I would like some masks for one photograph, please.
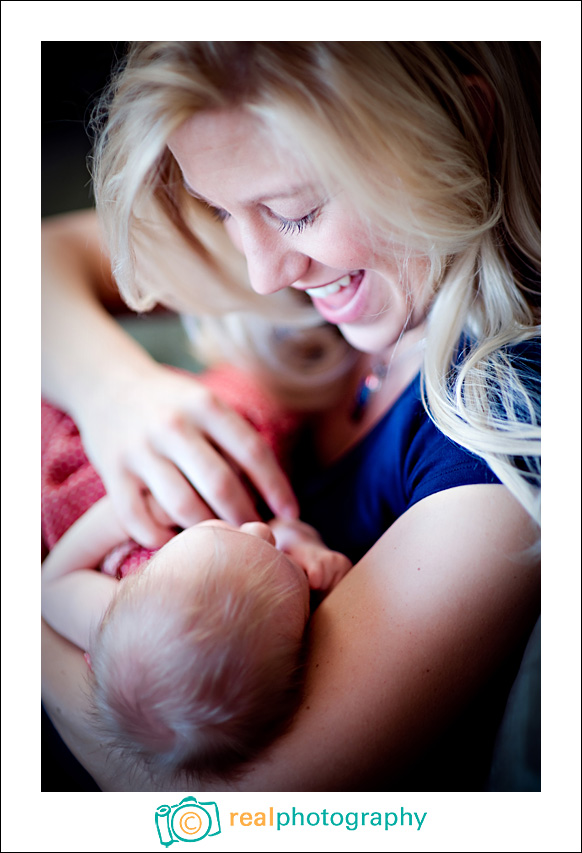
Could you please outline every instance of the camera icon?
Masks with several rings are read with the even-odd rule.
[[[189,796],[172,806],[164,805],[157,807],[155,815],[156,827],[161,844],[166,847],[177,841],[185,841],[189,842],[198,841],[203,838],[219,834],[221,830],[218,809],[216,803],[212,802],[199,803],[193,796]]]

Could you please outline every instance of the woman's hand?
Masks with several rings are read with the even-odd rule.
[[[218,517],[236,525],[259,519],[253,500],[240,476],[245,474],[276,516],[291,518],[298,514],[297,503],[287,479],[270,448],[252,426],[195,379],[152,362],[143,362],[139,372],[109,378],[103,392],[94,394],[77,413],[77,420],[88,456],[99,472],[120,519],[129,536],[146,547],[159,547],[171,538],[175,526],[188,527],[202,520]]]
[[[146,547],[159,547],[171,538],[173,525],[183,527],[217,516],[235,524],[258,519],[258,513],[239,476],[244,473],[275,514],[295,518],[298,506],[287,480],[270,449],[252,427],[194,379],[179,374],[154,362],[108,313],[105,307],[118,297],[94,212],[87,211],[47,220],[43,225],[42,277],[43,281],[43,395],[72,416],[80,429],[86,451],[101,476],[127,534]]]

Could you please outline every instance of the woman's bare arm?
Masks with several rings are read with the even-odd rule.
[[[78,420],[97,382],[101,385],[106,368],[124,371],[148,363],[147,354],[125,334],[108,310],[124,307],[112,277],[110,263],[102,243],[96,213],[89,210],[46,219],[42,223],[42,388],[45,397]],[[114,364],[108,365],[108,358],[115,359]]]
[[[537,534],[527,515],[502,485],[461,486],[426,498],[401,517],[331,593],[313,615],[304,701],[288,734],[281,738],[234,783],[236,788],[252,791],[365,790],[371,779],[395,776],[465,705],[532,625],[539,605],[539,566],[531,548]],[[69,716],[65,739],[104,790],[124,790],[183,790],[187,780],[149,780],[146,774],[124,779],[123,770],[97,758],[97,753],[84,747],[88,733],[77,726],[74,661],[69,659],[71,678],[66,689],[74,703],[65,710]],[[225,790],[224,780],[204,781],[205,790]]]
[[[396,776],[466,704],[534,622],[539,602],[539,576],[535,558],[529,550],[537,534],[524,511],[501,485],[459,487],[427,498],[401,517],[319,608],[313,620],[306,696],[290,735],[274,747],[268,761],[258,763],[243,781],[252,790],[274,790],[282,782],[287,790],[356,790],[366,786],[366,779]]]

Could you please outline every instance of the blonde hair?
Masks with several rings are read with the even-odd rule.
[[[119,287],[130,306],[142,310],[159,301],[200,317],[211,315],[212,339],[239,343],[280,381],[283,391],[304,387],[303,404],[316,395],[321,406],[330,402],[324,391],[337,386],[351,365],[349,350],[328,327],[315,328],[314,311],[289,289],[266,298],[253,295],[243,265],[206,208],[185,194],[178,166],[166,146],[169,135],[189,117],[202,111],[242,107],[299,152],[324,183],[345,189],[373,238],[398,256],[405,288],[408,258],[427,258],[424,286],[431,300],[423,375],[424,404],[440,431],[483,458],[535,518],[539,513],[539,400],[528,359],[513,355],[510,347],[539,336],[539,48],[536,44],[496,42],[144,42],[132,44],[127,60],[111,86],[106,123],[97,144],[95,177],[97,205],[107,231]],[[181,272],[162,271],[155,281],[149,271],[170,257],[178,259]],[[173,240],[172,249],[149,263],[148,245],[159,249],[162,234]],[[287,330],[282,337],[291,353],[281,358],[281,338],[272,331],[283,316]]]
[[[216,541],[214,559],[187,572],[166,563],[162,573],[154,570],[155,562],[166,558],[161,551],[139,574],[124,578],[91,646],[92,690],[95,724],[106,748],[123,752],[126,759],[169,774],[184,770],[198,773],[207,769],[230,769],[253,755],[286,726],[298,702],[302,643],[296,632],[286,630],[281,608],[297,606],[293,586],[275,564],[281,556],[247,565]]]

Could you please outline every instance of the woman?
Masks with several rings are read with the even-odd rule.
[[[327,543],[358,563],[313,615],[305,697],[290,732],[242,774],[236,785],[251,790],[374,790],[393,786],[457,790],[478,784],[469,772],[440,783],[425,771],[439,766],[440,737],[485,693],[498,699],[500,673],[526,640],[538,613],[539,400],[535,373],[539,327],[539,182],[535,100],[537,51],[525,43],[135,43],[113,89],[95,157],[96,197],[116,282],[127,304],[141,311],[159,303],[196,318],[194,338],[209,358],[243,359],[277,397],[309,413],[309,438],[298,450],[293,476],[303,517],[321,530]],[[75,418],[129,534],[147,546],[163,544],[172,525],[186,526],[215,514],[239,524],[256,513],[228,458],[242,468],[275,514],[294,515],[298,509],[283,473],[248,429],[213,398],[155,364],[124,336],[98,304],[112,288],[91,214],[46,224],[46,394]],[[150,779],[145,768],[132,774],[101,756],[82,714],[82,658],[46,630],[45,702],[64,738],[104,790],[184,790],[184,780]]]

